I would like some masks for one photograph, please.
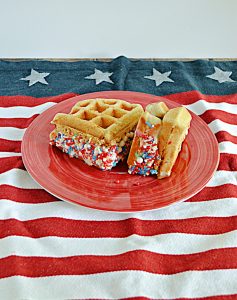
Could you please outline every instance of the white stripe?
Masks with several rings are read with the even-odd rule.
[[[0,175],[0,184],[7,184],[15,186],[21,188],[33,188],[42,189],[32,178],[27,172],[27,171],[19,169],[12,169],[8,171],[1,174]],[[221,185],[226,184],[233,184],[237,185],[237,171],[216,171],[212,178],[207,185],[207,186],[212,187]]]
[[[26,130],[27,129],[22,129],[14,127],[0,127],[0,138],[3,139],[11,140],[16,141],[21,141]]]
[[[26,171],[19,169],[12,169],[10,170],[0,174],[0,185],[3,184],[12,185],[16,187],[30,189],[42,189],[30,176]]]
[[[190,298],[205,297],[218,295],[237,294],[237,270],[229,269],[230,270],[190,271],[169,275],[154,274],[141,271],[121,271],[87,275],[77,275],[71,276],[67,275],[43,277],[39,278],[31,278],[20,276],[16,276],[0,280],[1,297],[6,300],[17,299],[79,299],[97,298],[118,299],[128,297],[136,297],[141,296],[150,298],[161,299],[181,298],[185,297]]]
[[[36,106],[31,107],[23,106],[19,106],[5,107],[1,107],[0,110],[0,118],[29,118],[37,114],[39,114],[46,110],[47,109],[53,106],[58,103],[51,102],[47,102]]]
[[[192,104],[188,105],[184,105],[186,108],[190,110],[196,114],[200,115],[204,113],[205,111],[213,109],[216,110],[221,110],[229,113],[236,114],[237,114],[237,105],[235,104],[230,104],[225,102],[215,103],[211,103],[204,100],[199,100]]]
[[[208,182],[207,187],[212,187],[219,186],[225,184],[232,184],[237,185],[237,171],[216,171],[214,175],[210,181]]]
[[[226,123],[218,119],[215,120],[208,124],[209,128],[211,129],[214,134],[220,131],[225,131],[234,136],[237,136],[237,125],[234,125]]]
[[[13,236],[7,237],[0,240],[0,258],[6,257],[11,255],[28,256],[61,257],[80,255],[118,255],[129,251],[140,250],[147,250],[155,253],[176,255],[181,254],[191,254],[215,249],[233,247],[237,247],[237,230],[231,232],[215,235],[204,235],[177,233],[164,234],[153,236],[140,236],[135,234],[125,238],[73,238],[51,237],[36,238]]]
[[[21,153],[11,152],[0,152],[0,158],[10,157],[17,156],[21,156]]]
[[[219,143],[219,147],[220,153],[226,153],[233,154],[237,154],[237,144],[235,144],[231,142],[227,141],[229,142],[223,142]]]
[[[10,140],[16,140],[18,141],[22,140],[24,133],[26,129],[21,129],[13,127],[0,127],[0,138]],[[225,131],[229,133],[234,136],[237,136],[237,125],[235,125],[229,124],[217,119],[213,121],[209,124],[208,125],[214,134],[220,131]]]
[[[32,107],[22,106],[0,107],[0,118],[29,118],[36,114],[40,114],[41,113],[47,109],[53,106],[58,103],[51,102],[48,102]],[[203,114],[205,111],[213,109],[216,110],[220,110],[228,112],[228,113],[237,114],[237,105],[235,104],[231,104],[223,102],[217,103],[211,103],[201,99],[192,104],[187,105],[183,105],[187,108],[195,113],[199,115]]]
[[[14,218],[22,221],[36,219],[36,218],[55,217],[79,220],[95,220],[99,221],[106,220],[124,220],[130,218],[137,218],[143,220],[169,220],[184,219],[200,217],[227,217],[237,215],[237,202],[236,198],[225,198],[223,199],[206,201],[196,202],[183,202],[158,210],[136,213],[121,213],[123,214],[95,210],[61,201],[52,202],[46,203],[32,204],[18,203],[13,201],[2,199],[0,202],[0,219],[7,219]]]
[[[237,125],[234,125],[226,123],[218,119],[217,119],[208,124],[208,125],[214,134],[220,131],[226,131],[232,135],[235,136],[237,136]],[[14,127],[0,127],[0,138],[4,139],[13,140],[18,140],[18,141],[22,140],[22,138],[26,129],[21,129]]]

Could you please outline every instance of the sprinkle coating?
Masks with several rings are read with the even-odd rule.
[[[71,157],[79,158],[83,160],[87,164],[91,166],[95,166],[103,170],[110,170],[112,167],[116,166],[119,161],[124,159],[128,152],[131,144],[131,138],[129,137],[121,148],[117,145],[97,145],[89,140],[84,138],[82,135],[74,136],[69,137],[62,133],[58,133],[56,137],[50,140],[50,144],[54,145],[66,153]]]

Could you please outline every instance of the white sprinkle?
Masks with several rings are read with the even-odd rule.
[[[95,162],[100,166],[102,164],[102,160],[100,159],[99,159]]]
[[[138,157],[137,159],[137,163],[142,163],[143,161],[142,157]]]
[[[153,161],[149,161],[147,164],[147,166],[151,167],[153,165]]]
[[[92,164],[91,160],[89,159],[84,159],[85,163],[91,166]]]

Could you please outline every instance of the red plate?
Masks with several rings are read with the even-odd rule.
[[[192,113],[192,120],[189,132],[170,177],[160,180],[155,177],[144,177],[137,175],[128,175],[126,162],[121,163],[110,171],[102,171],[94,167],[87,166],[82,160],[71,158],[57,148],[49,145],[49,133],[55,128],[50,123],[56,113],[61,112],[68,113],[73,105],[80,100],[95,98],[112,98],[123,99],[129,102],[139,103],[145,107],[150,102],[164,101],[171,108],[181,105],[161,97],[141,93],[121,91],[105,91],[77,96],[57,104],[44,112],[33,121],[24,135],[22,145],[22,154],[24,165],[30,174],[46,191],[63,200],[73,203],[96,209],[119,212],[136,212],[161,208],[189,198],[199,192],[207,183],[213,175],[218,165],[219,159],[218,143],[215,137],[205,122],[200,118]]]

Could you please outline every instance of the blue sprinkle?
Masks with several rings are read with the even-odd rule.
[[[122,149],[122,151],[125,151],[127,147],[125,146],[123,146]]]
[[[157,174],[157,170],[153,169],[151,169],[150,172],[152,175]]]
[[[92,160],[94,160],[95,161],[97,157],[98,156],[94,155],[92,156]]]
[[[148,158],[153,158],[153,156],[149,156],[148,154],[147,158],[150,159]]]
[[[113,162],[113,167],[116,166],[117,162],[115,162],[117,161]]]
[[[145,171],[141,168],[138,169],[138,174],[142,175],[145,174]]]
[[[152,128],[153,127],[152,124],[148,121],[145,122],[145,123],[148,127]]]

